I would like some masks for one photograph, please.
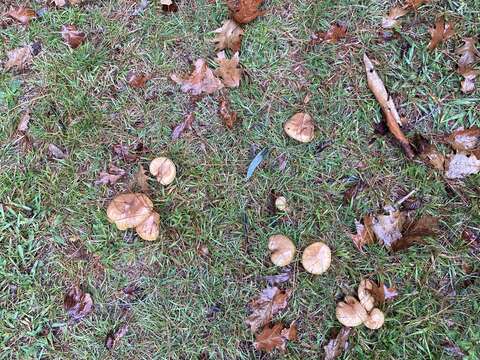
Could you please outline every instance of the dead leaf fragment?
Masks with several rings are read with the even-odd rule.
[[[49,144],[48,146],[48,150],[51,156],[56,159],[65,159],[67,156],[67,154],[62,150],[60,148],[53,144]]]
[[[162,11],[167,12],[176,12],[178,11],[178,7],[174,0],[161,0],[160,2],[162,5]]]
[[[402,250],[407,248],[411,246],[416,243],[420,242],[424,237],[437,235],[438,231],[438,219],[434,217],[429,215],[425,215],[416,220],[406,223],[402,231],[402,238],[393,243],[391,248],[394,252]]]
[[[347,28],[345,24],[337,23],[332,24],[327,32],[316,32],[312,37],[310,44],[313,45],[324,42],[327,43],[337,43],[341,39],[345,38],[347,33]]]
[[[324,348],[325,352],[325,356],[324,360],[334,360],[341,356],[344,351],[348,349],[348,339],[352,330],[352,327],[343,327],[338,333],[335,338],[329,340],[328,344]]]
[[[461,152],[454,155],[449,156],[446,161],[446,171],[445,175],[447,179],[462,179],[468,176],[473,174],[477,174],[480,170],[480,160],[473,154],[468,154]]]
[[[87,35],[83,32],[78,30],[75,25],[63,25],[61,30],[61,34],[63,39],[67,45],[68,45],[73,49],[75,49],[79,47],[84,41]]]
[[[13,68],[19,70],[23,70],[27,68],[31,64],[33,57],[32,51],[30,46],[24,46],[7,52],[8,59],[4,66],[5,70],[9,70]]]
[[[186,114],[183,121],[176,126],[172,132],[172,140],[176,140],[181,137],[183,133],[187,130],[190,130],[195,119],[195,114],[193,111]]]
[[[389,300],[393,299],[398,296],[398,291],[393,287],[388,287],[384,284],[382,285],[383,289],[384,298],[385,300]]]
[[[183,92],[189,92],[194,95],[207,94],[211,94],[220,89],[223,88],[223,83],[216,77],[211,69],[209,69],[204,59],[197,59],[194,65],[195,68],[193,72],[188,78],[184,79],[181,78],[175,74],[173,74],[170,76],[173,81],[180,85]]]
[[[411,8],[415,10],[419,7],[425,3],[427,3],[431,0],[406,0],[405,8]]]
[[[219,68],[215,70],[215,75],[220,77],[224,85],[229,88],[238,87],[241,79],[242,71],[238,66],[239,62],[239,54],[240,53],[236,52],[231,59],[227,59],[223,50],[217,54],[217,58],[216,60],[219,65]]]
[[[138,226],[148,218],[152,212],[153,204],[149,198],[145,195],[140,193],[128,193],[126,194],[122,194],[117,196],[112,200],[107,209],[107,216],[110,222],[114,222],[119,230],[124,230]]]
[[[393,100],[387,92],[382,80],[377,73],[372,63],[366,54],[364,54],[364,62],[367,75],[367,81],[370,89],[379,103],[386,119],[387,125],[390,131],[400,143],[407,157],[411,159],[414,157],[414,153],[409,141],[405,136],[400,128],[401,120],[394,103]]]
[[[363,217],[363,223],[356,220],[355,221],[356,230],[356,234],[348,234],[352,240],[354,244],[360,252],[364,252],[363,246],[371,244],[375,242],[375,236],[372,229],[373,221],[373,217],[368,215]]]
[[[378,215],[373,219],[372,224],[372,229],[378,240],[380,240],[383,244],[389,248],[391,247],[393,243],[400,239],[402,235],[401,231],[405,222],[406,218],[404,213],[394,209],[390,209],[390,213],[387,215]]]
[[[460,73],[464,78],[465,79],[461,81],[461,91],[466,94],[473,92],[475,89],[475,81],[480,71],[472,69],[467,69]]]
[[[93,311],[93,300],[90,294],[83,291],[77,286],[73,286],[67,293],[64,298],[64,307],[67,312],[69,316],[75,320],[79,320],[86,316]]]
[[[23,6],[18,8],[10,10],[6,15],[10,17],[24,25],[28,25],[30,21],[36,18],[36,14],[34,10],[30,8],[24,7]]]
[[[228,0],[227,4],[230,10],[231,16],[237,23],[241,24],[245,24],[251,22],[259,16],[265,15],[265,11],[258,9],[264,0],[238,0],[235,5],[232,0]]]
[[[147,81],[150,80],[151,76],[140,72],[130,71],[129,71],[126,78],[129,85],[134,88],[141,88],[145,87]]]
[[[29,110],[28,111],[24,113],[21,118],[18,126],[17,127],[17,131],[21,133],[26,133],[28,130],[29,124],[31,119]]]
[[[230,110],[230,104],[227,98],[224,97],[219,99],[220,103],[219,110],[219,114],[225,125],[228,129],[233,129],[234,124],[237,122],[237,113]]]
[[[281,290],[276,287],[269,287],[264,289],[258,297],[251,301],[250,306],[252,310],[252,314],[247,317],[246,324],[249,325],[252,332],[256,332],[260,328],[271,321],[272,317],[288,306],[288,298],[290,298],[292,292],[290,289],[286,290]]]
[[[430,165],[434,168],[438,170],[442,171],[444,170],[445,156],[439,152],[436,147],[432,144],[425,138],[421,135],[417,134],[414,138],[413,142],[416,152],[421,160]]]
[[[386,29],[390,29],[398,26],[400,22],[400,18],[407,14],[409,10],[405,8],[396,6],[398,7],[395,7],[391,8],[387,16],[385,16],[382,20],[382,28]]]
[[[475,126],[470,128],[457,130],[451,133],[446,139],[447,143],[454,149],[458,151],[471,151],[477,149],[475,148],[480,148],[480,128]]]
[[[108,334],[105,341],[105,345],[108,350],[111,350],[115,348],[120,340],[120,339],[124,337],[128,331],[129,325],[126,323],[121,326],[115,331]]]
[[[462,73],[477,61],[477,59],[480,55],[479,51],[476,49],[475,45],[477,40],[474,38],[463,38],[464,45],[455,51],[460,57],[459,62],[458,60],[459,73]]]
[[[267,352],[271,352],[276,349],[282,351],[286,351],[286,344],[287,340],[296,340],[296,325],[292,323],[291,328],[284,328],[283,324],[277,323],[272,326],[268,325],[265,326],[260,333],[256,335],[256,340],[254,344],[255,349]]]
[[[213,40],[216,44],[216,50],[230,49],[234,52],[238,52],[240,50],[242,38],[244,33],[243,29],[233,20],[227,20],[221,27],[213,31],[217,34]]]
[[[432,50],[436,48],[441,42],[446,40],[454,35],[454,31],[453,24],[449,22],[449,23],[445,24],[445,20],[443,16],[442,16],[437,19],[435,24],[435,28],[428,29],[431,36],[431,40],[427,46],[428,50]]]
[[[109,172],[105,171],[100,172],[99,179],[95,181],[95,185],[109,185],[107,184],[113,185],[121,178],[125,175],[125,171],[124,170],[117,167],[114,165],[112,163],[109,167],[108,171]]]
[[[309,114],[305,113],[297,113],[290,118],[284,125],[284,130],[288,136],[300,142],[306,143],[312,141],[314,137],[314,123],[312,118]]]
[[[135,182],[138,186],[142,192],[147,193],[151,190],[150,189],[148,182],[148,178],[145,173],[145,170],[142,165],[139,165],[139,168],[135,175]]]

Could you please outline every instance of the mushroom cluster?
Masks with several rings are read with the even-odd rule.
[[[339,322],[348,327],[355,327],[363,324],[368,328],[374,330],[378,329],[383,326],[385,318],[383,312],[374,306],[381,304],[384,300],[384,296],[380,288],[372,281],[368,279],[363,279],[360,283],[358,290],[358,299],[352,296],[346,296],[344,300],[338,303],[336,309],[336,316]]]

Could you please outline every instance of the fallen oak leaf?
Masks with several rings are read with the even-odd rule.
[[[109,167],[108,172],[104,171],[100,172],[99,179],[95,181],[95,185],[109,185],[107,184],[113,185],[121,178],[125,175],[125,171],[124,170],[119,168],[112,164]]]
[[[370,89],[379,103],[382,110],[385,116],[387,125],[390,131],[400,143],[406,155],[410,159],[414,158],[414,153],[409,141],[405,136],[400,128],[399,123],[401,123],[400,117],[397,111],[393,100],[389,95],[382,81],[376,71],[372,63],[365,53],[363,58],[367,75],[367,81]]]
[[[85,33],[81,31],[79,31],[75,25],[63,25],[61,31],[61,35],[63,39],[67,45],[74,49],[78,48],[84,41],[86,37]]]
[[[207,65],[205,59],[197,59],[194,65],[195,68],[193,72],[188,78],[184,79],[181,78],[175,74],[172,74],[170,77],[173,81],[180,85],[181,85],[181,90],[186,93],[189,92],[195,95],[199,95],[203,93],[207,94],[211,94],[220,89],[223,88],[223,83],[217,78],[215,76],[213,72]]]
[[[30,46],[24,46],[7,52],[8,59],[4,66],[5,70],[9,70],[15,68],[19,70],[23,70],[27,68],[31,64],[33,57],[32,50]]]
[[[258,297],[251,301],[250,306],[252,310],[252,314],[248,316],[246,323],[254,333],[260,328],[271,321],[272,317],[287,307],[289,298],[290,298],[292,292],[290,289],[286,290],[281,290],[276,287],[268,287],[262,291]]]
[[[345,24],[339,23],[338,22],[332,24],[327,32],[316,32],[313,36],[310,43],[311,45],[315,45],[322,42],[329,43],[337,43],[341,39],[345,38],[347,33],[347,28]]]
[[[127,323],[125,323],[121,326],[115,331],[108,334],[105,341],[105,345],[108,350],[110,350],[114,349],[120,340],[120,339],[124,337],[128,331],[129,327]]]
[[[391,248],[394,252],[402,250],[407,248],[411,246],[416,243],[420,242],[424,237],[437,235],[438,231],[438,219],[429,215],[427,215],[420,218],[405,225],[402,233],[402,237],[397,241],[392,244]]]
[[[235,52],[237,52],[240,50],[242,38],[244,33],[243,29],[233,20],[228,20],[222,25],[223,26],[213,31],[217,34],[213,40],[216,44],[216,50],[230,49]]]
[[[409,12],[409,10],[405,8],[396,6],[398,7],[395,7],[391,8],[387,16],[385,16],[382,20],[382,28],[386,29],[390,29],[395,27],[399,25],[400,21],[399,19],[405,15]]]
[[[185,131],[191,129],[194,121],[195,119],[195,114],[193,111],[186,114],[186,115],[181,123],[176,126],[172,132],[172,140],[176,140],[180,138]]]
[[[90,294],[83,291],[77,286],[73,286],[67,293],[64,298],[64,307],[67,312],[69,316],[75,320],[79,320],[86,316],[93,311],[93,300]]]
[[[473,174],[477,174],[480,170],[480,160],[473,154],[469,154],[460,152],[447,158],[445,167],[446,171],[445,175],[447,179],[461,179]]]
[[[271,352],[276,349],[280,350],[282,352],[286,350],[286,344],[287,340],[296,340],[297,336],[297,330],[296,326],[293,321],[289,328],[284,328],[283,324],[281,323],[274,324],[273,326],[267,325],[264,327],[260,333],[256,335],[256,340],[254,344],[255,349],[267,352]]]
[[[348,339],[351,333],[352,329],[353,328],[344,326],[338,333],[335,338],[329,340],[328,344],[324,347],[325,355],[324,360],[334,360],[341,356],[343,352],[348,349]]]
[[[230,110],[230,105],[227,98],[226,99],[225,97],[220,99],[219,114],[228,129],[232,129],[234,125],[237,121],[237,113]]]
[[[225,86],[231,88],[239,86],[240,80],[242,73],[242,69],[238,68],[239,60],[239,54],[240,53],[236,52],[231,59],[227,59],[223,50],[217,54],[216,62],[220,65],[218,69],[215,70],[215,75],[221,77],[222,81]]]
[[[30,21],[36,18],[37,16],[34,10],[33,9],[22,6],[21,7],[14,9],[10,10],[6,15],[10,17],[24,25],[28,25]]]
[[[435,28],[428,29],[432,38],[427,47],[429,51],[436,48],[441,42],[446,40],[454,35],[454,30],[452,22],[445,24],[445,20],[443,16],[442,16],[437,19],[435,24]]]
[[[363,223],[356,220],[355,221],[356,230],[356,234],[348,234],[352,240],[354,244],[360,252],[364,253],[363,246],[371,244],[375,242],[375,236],[372,228],[373,224],[373,217],[369,215],[363,217]]]
[[[129,71],[126,79],[129,85],[134,88],[141,88],[145,87],[147,81],[151,79],[151,76],[140,72],[130,71]]]
[[[446,142],[454,149],[458,151],[471,151],[477,149],[475,148],[480,148],[480,128],[476,126],[466,129],[460,129],[453,132],[446,138]]]
[[[231,16],[233,20],[240,24],[244,24],[248,23],[252,21],[258,17],[264,15],[266,11],[260,10],[257,8],[262,4],[263,0],[239,0],[235,5],[231,0],[227,0],[227,6],[229,7]]]

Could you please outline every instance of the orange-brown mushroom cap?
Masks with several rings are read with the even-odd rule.
[[[158,213],[154,211],[146,218],[146,220],[136,227],[137,234],[144,240],[153,241],[157,239],[159,235],[159,227],[160,217]]]
[[[336,316],[339,322],[345,326],[352,327],[359,326],[367,319],[368,315],[366,311],[363,306],[359,303],[357,299],[351,296],[346,296],[344,301],[337,304],[336,311]]]
[[[383,326],[385,318],[384,317],[384,313],[380,310],[378,308],[374,308],[368,315],[367,319],[362,323],[368,328],[374,330],[378,329]]]
[[[306,143],[312,141],[314,137],[314,123],[312,118],[309,114],[305,113],[297,113],[290,118],[284,125],[284,130],[288,136],[300,142]]]
[[[168,158],[164,157],[158,157],[153,160],[150,164],[149,169],[151,174],[156,177],[158,182],[159,182],[163,185],[168,185],[173,182],[176,176],[176,167],[172,160]]]
[[[280,266],[285,266],[289,264],[293,260],[296,250],[295,246],[290,238],[286,236],[278,234],[279,235],[274,235],[269,238],[268,247],[271,252],[272,250],[271,260],[275,265]]]
[[[109,205],[107,209],[107,214],[109,221],[114,222],[119,230],[124,230],[135,227],[142,223],[151,214],[153,207],[153,203],[147,196],[141,193],[128,193],[116,196]]]
[[[331,262],[331,250],[327,245],[322,242],[315,242],[306,248],[303,253],[302,260],[302,264],[306,271],[313,274],[321,274],[327,270],[330,266]]]

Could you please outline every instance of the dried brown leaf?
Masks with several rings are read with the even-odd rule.
[[[436,48],[441,42],[446,40],[454,35],[454,31],[453,24],[450,22],[446,24],[443,15],[436,20],[435,27],[430,29],[429,30],[431,36],[431,40],[427,46],[428,50],[432,50]]]
[[[443,171],[444,170],[445,156],[439,152],[436,147],[420,134],[417,134],[414,138],[413,142],[416,152],[422,161],[430,165],[434,168],[438,170]]]
[[[161,0],[160,2],[162,6],[162,11],[167,12],[176,12],[178,11],[178,7],[175,1],[176,0]]]
[[[192,111],[187,114],[182,122],[176,126],[172,132],[172,140],[176,140],[181,137],[186,130],[190,130],[195,119],[195,113]]]
[[[469,93],[473,92],[475,89],[475,81],[477,77],[480,73],[480,71],[472,69],[472,68],[467,67],[463,69],[460,73],[463,77],[465,79],[461,81],[461,91],[466,94]]]
[[[139,165],[139,168],[135,175],[135,183],[138,185],[142,192],[147,193],[151,190],[150,189],[148,182],[148,178],[146,174],[145,175],[145,170],[142,165]]]
[[[194,95],[207,94],[211,94],[220,89],[223,88],[223,83],[216,77],[211,69],[209,69],[204,59],[198,59],[194,65],[195,68],[192,74],[187,78],[183,79],[175,74],[173,74],[170,76],[173,81],[180,85],[183,92],[189,92]]]
[[[291,290],[281,290],[276,287],[268,287],[261,292],[260,296],[251,301],[250,306],[252,313],[246,320],[246,324],[249,325],[252,332],[256,332],[260,328],[271,321],[272,317],[288,306],[288,298],[291,296]]]
[[[350,203],[353,199],[355,199],[358,194],[362,191],[363,191],[366,186],[366,183],[360,180],[355,182],[344,192],[343,197],[343,203],[346,205]]]
[[[371,244],[375,242],[375,236],[372,229],[373,221],[373,217],[369,215],[363,217],[363,224],[355,219],[356,234],[348,234],[352,240],[354,244],[360,252],[364,253],[363,246]]]
[[[33,57],[32,51],[30,46],[24,46],[7,52],[8,59],[4,66],[5,70],[9,70],[13,68],[19,70],[23,70],[27,68],[31,64]]]
[[[446,171],[445,175],[447,179],[462,179],[468,176],[473,174],[477,174],[480,170],[480,160],[473,154],[469,154],[461,152],[456,154],[452,155],[447,158],[445,167]]]
[[[459,73],[461,74],[471,67],[477,60],[480,55],[478,51],[475,46],[477,40],[474,38],[463,38],[464,45],[455,51],[459,56],[460,54],[460,58],[458,62]]]
[[[337,23],[333,23],[327,32],[316,32],[313,36],[310,44],[313,45],[324,42],[327,43],[336,43],[340,40],[346,37],[347,32],[347,28],[345,24]]]
[[[227,3],[231,13],[231,17],[239,24],[245,24],[251,22],[259,16],[265,15],[265,11],[258,9],[264,0],[238,0],[235,5],[232,0],[228,0]]]
[[[217,34],[213,40],[216,44],[216,50],[230,49],[235,52],[237,52],[240,50],[242,38],[244,33],[243,29],[233,20],[227,20],[221,27],[213,31]]]
[[[379,103],[382,110],[385,116],[387,125],[390,131],[400,143],[407,157],[411,159],[414,157],[414,153],[409,141],[405,136],[400,128],[401,120],[392,98],[388,94],[382,80],[381,80],[368,56],[365,53],[364,58],[364,62],[367,75],[368,86]]]
[[[398,211],[399,210],[390,209],[390,213],[387,215],[378,215],[373,219],[372,224],[372,229],[375,235],[379,241],[389,248],[400,239],[403,237],[401,232],[405,223],[406,218],[405,213]]]
[[[60,159],[65,159],[67,156],[67,154],[62,150],[60,148],[53,144],[49,144],[48,146],[48,150],[50,154],[53,158]]]
[[[446,138],[446,142],[454,149],[458,151],[471,151],[477,149],[475,148],[480,148],[480,128],[476,126],[466,129],[460,129],[453,132]]]
[[[79,47],[84,41],[86,37],[85,33],[81,31],[79,31],[75,25],[63,25],[61,31],[61,35],[66,44],[70,46],[73,50]]]
[[[127,81],[130,86],[134,88],[141,88],[145,87],[147,81],[150,80],[151,76],[140,72],[130,71],[129,71],[127,75]]]
[[[91,295],[81,290],[78,286],[73,286],[67,293],[64,298],[64,307],[67,312],[69,316],[75,320],[79,320],[86,316],[93,311],[93,301]]]
[[[10,17],[24,25],[28,25],[30,21],[36,18],[36,14],[34,10],[30,8],[24,7],[23,6],[18,8],[10,10],[6,15]]]
[[[382,28],[388,29],[393,28],[399,25],[400,21],[400,18],[407,14],[409,11],[409,9],[397,6],[390,9],[389,14],[382,19]]]
[[[122,324],[117,330],[108,334],[105,341],[105,345],[108,350],[111,350],[115,348],[120,340],[120,339],[124,337],[128,331],[129,327],[127,323]]]
[[[329,340],[328,344],[324,347],[325,353],[325,360],[334,360],[341,356],[343,352],[348,349],[348,339],[351,333],[352,329],[351,327],[343,327],[338,333],[335,338]]]
[[[288,328],[284,328],[283,324],[279,323],[272,325],[274,326],[266,325],[260,333],[256,335],[256,340],[254,343],[254,347],[258,350],[267,352],[271,352],[276,349],[282,351],[286,351],[286,344],[287,340],[295,341],[297,337],[297,328],[294,322]]]
[[[416,243],[420,242],[424,237],[437,235],[438,231],[438,219],[432,216],[427,215],[405,225],[403,229],[403,233],[401,238],[393,243],[391,248],[394,252],[405,249],[411,246]]]
[[[231,59],[227,59],[223,50],[217,54],[217,58],[216,60],[219,65],[219,68],[215,70],[215,75],[220,77],[224,85],[229,88],[238,87],[241,79],[242,71],[238,66],[239,62],[239,54],[240,53],[236,52]]]
[[[410,8],[415,10],[419,8],[422,5],[429,2],[431,0],[406,0],[406,2],[404,8]]]
[[[119,168],[112,164],[110,164],[108,171],[109,172],[104,171],[100,172],[99,179],[95,181],[95,185],[109,185],[107,184],[113,185],[121,178],[125,175],[125,171],[124,170]]]
[[[225,97],[220,99],[219,114],[221,118],[225,124],[228,129],[232,129],[234,125],[237,121],[237,113],[230,110],[230,104],[227,98],[226,99]]]

